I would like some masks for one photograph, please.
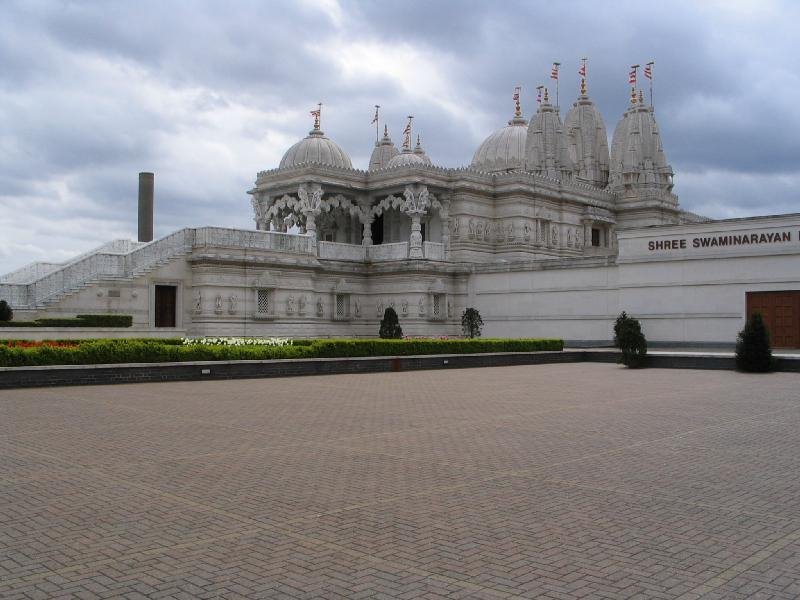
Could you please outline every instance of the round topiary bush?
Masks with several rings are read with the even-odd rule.
[[[621,359],[622,363],[631,368],[636,368],[644,366],[646,362],[647,346],[646,339],[641,329],[641,325],[637,319],[629,317],[624,310],[618,317],[615,322],[614,329],[614,343],[621,351]]]
[[[480,337],[483,323],[482,319],[478,310],[469,306],[462,315],[461,320],[462,331],[464,335],[470,338]]]
[[[770,372],[773,365],[769,334],[760,313],[754,312],[747,321],[743,330],[739,332],[736,345],[736,368],[741,371],[750,372]]]
[[[396,311],[391,306],[385,309],[383,318],[380,323],[379,338],[390,339],[402,338],[403,334]]]
[[[0,300],[0,321],[11,321],[13,317],[13,311],[11,307],[6,300]]]

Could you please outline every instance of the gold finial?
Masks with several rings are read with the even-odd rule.
[[[522,113],[521,109],[520,98],[521,86],[516,86],[515,91],[513,97],[515,104],[515,118],[519,118],[522,117]]]
[[[586,77],[587,73],[587,58],[583,57],[581,60],[581,65],[579,69],[579,74],[581,77],[580,91],[581,95],[586,95],[587,93]]]
[[[310,112],[310,113],[314,118],[314,130],[320,130],[321,110],[322,105],[321,101],[318,105],[318,109]]]
[[[384,137],[387,137],[388,139],[388,126],[389,125],[385,124],[384,129]]]

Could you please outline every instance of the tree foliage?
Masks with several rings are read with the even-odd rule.
[[[614,329],[614,345],[619,348],[622,354],[621,359],[622,363],[631,368],[643,367],[646,361],[647,347],[646,339],[641,329],[641,325],[637,319],[629,317],[624,310],[618,317],[615,322]]]
[[[402,338],[403,334],[396,311],[391,306],[385,309],[383,318],[380,323],[379,338],[392,339]]]
[[[463,335],[470,338],[480,337],[483,324],[482,319],[478,310],[472,307],[467,307],[461,317],[461,323]]]
[[[6,300],[0,300],[0,321],[11,321],[13,317],[13,311],[11,307]]]
[[[754,312],[746,322],[743,330],[739,332],[736,345],[736,366],[738,370],[749,372],[768,372],[772,370],[772,357],[769,334],[760,313]]]

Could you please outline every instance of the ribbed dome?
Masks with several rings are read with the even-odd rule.
[[[609,152],[606,129],[600,112],[586,94],[582,93],[567,114],[565,120],[565,128],[570,159],[574,165],[577,179],[587,183],[601,187],[605,187],[608,182],[609,164]],[[583,90],[585,92],[585,84]]]
[[[525,161],[525,168],[537,174],[560,180],[570,177],[574,168],[567,149],[567,142],[564,128],[559,115],[554,106],[550,104],[546,92],[545,97],[535,116],[531,121],[527,131]]]
[[[626,183],[645,183],[661,185],[670,190],[672,186],[673,171],[669,165],[663,149],[658,127],[651,107],[644,105],[643,101],[634,97],[630,106],[616,127],[613,135],[610,161],[611,183],[615,185]]]
[[[528,121],[521,117],[514,117],[507,126],[494,132],[483,141],[474,154],[471,166],[478,169],[489,172],[501,172],[523,169],[528,129],[527,129]]]
[[[345,151],[332,140],[325,136],[320,129],[316,128],[311,131],[307,137],[294,144],[284,155],[280,163],[280,168],[285,168],[307,163],[315,163],[348,169],[352,168],[351,160]]]
[[[422,165],[426,164],[425,160],[419,155],[412,152],[409,148],[405,148],[402,152],[392,158],[386,166],[389,168],[412,165]]]
[[[370,159],[369,170],[375,170],[387,167],[391,159],[398,155],[399,151],[393,143],[388,134],[388,128],[385,127],[383,138],[376,143]]]

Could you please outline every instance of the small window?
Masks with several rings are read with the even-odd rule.
[[[346,320],[350,318],[350,295],[337,293],[335,296],[335,320]]]
[[[274,289],[257,289],[257,298],[256,296],[257,304],[256,316],[263,316],[261,317],[272,316],[274,313]]]
[[[327,242],[334,242],[334,234],[331,232],[326,232],[323,237],[323,240]]]
[[[599,247],[601,244],[601,232],[599,228],[591,228],[591,245],[594,247]]]
[[[445,294],[432,294],[432,301],[431,320],[442,320],[446,319],[446,301]]]

